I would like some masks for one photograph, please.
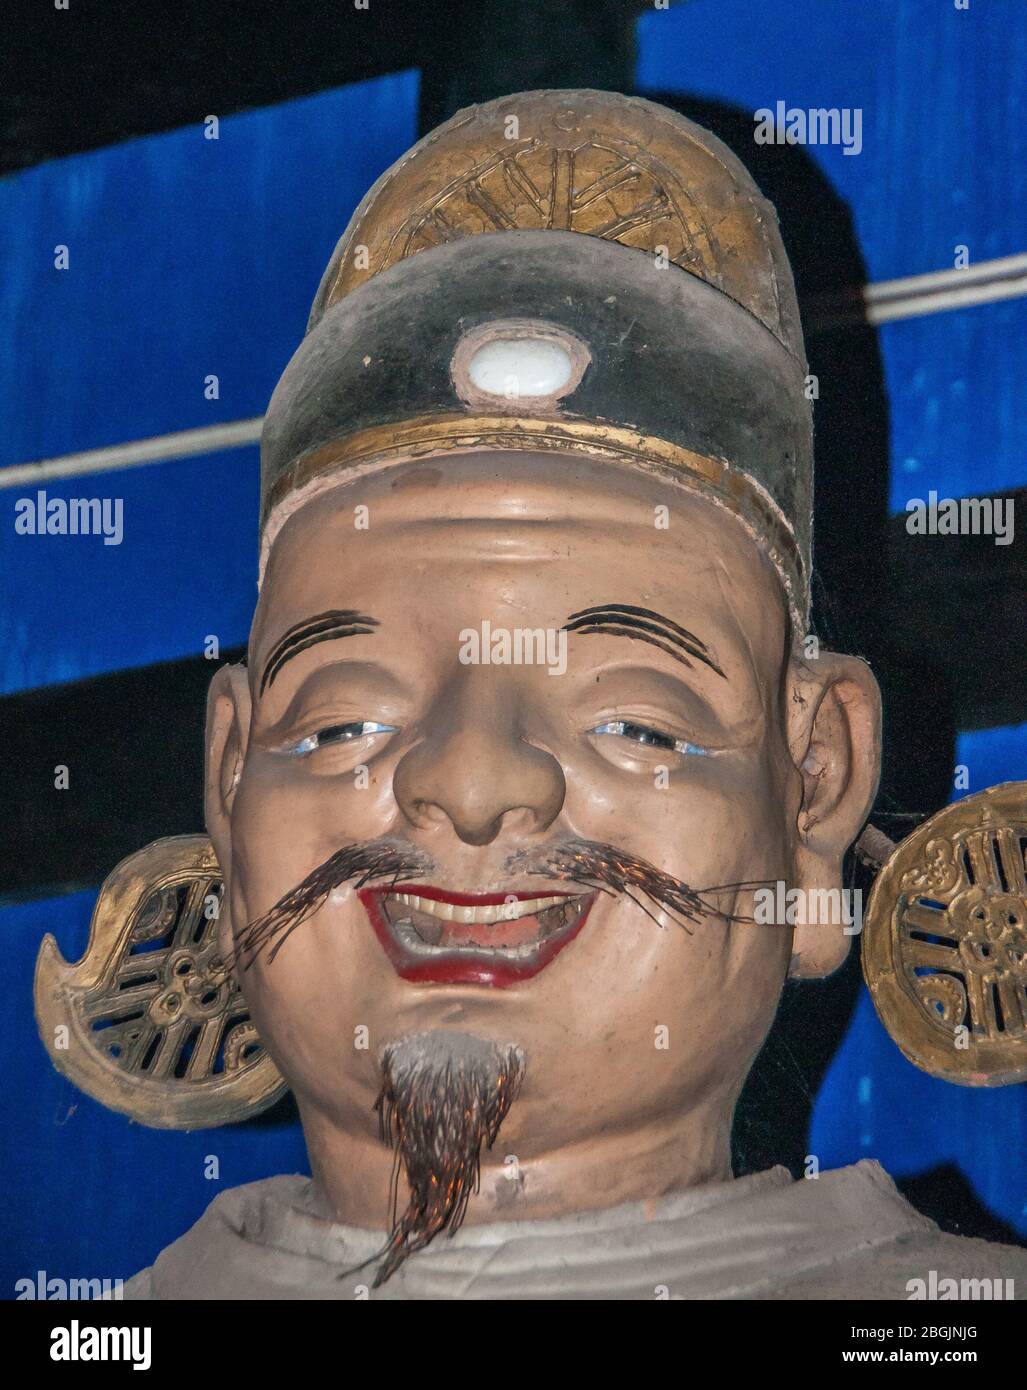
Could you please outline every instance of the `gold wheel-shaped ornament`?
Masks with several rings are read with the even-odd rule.
[[[1004,783],[944,808],[898,846],[875,882],[865,916],[862,955],[865,977],[881,1020],[907,1058],[923,1070],[952,1082],[970,1086],[999,1086],[1027,1080],[1027,783]]]
[[[267,1108],[285,1092],[285,1083],[262,1046],[237,985],[218,957],[216,933],[222,890],[219,867],[208,837],[198,835],[161,839],[123,861],[106,879],[94,909],[86,953],[76,965],[65,962],[52,935],[44,937],[37,961],[34,992],[37,1023],[43,1043],[58,1070],[96,1100],[147,1125],[160,1128],[195,1129],[242,1120]]]

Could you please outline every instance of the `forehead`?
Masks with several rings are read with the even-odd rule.
[[[461,454],[392,465],[335,486],[304,503],[282,526],[269,557],[251,641],[251,655],[264,649],[294,623],[331,608],[363,608],[378,619],[415,626],[493,612],[498,605],[518,610],[525,622],[561,624],[573,610],[604,602],[638,603],[691,626],[704,621],[714,641],[741,645],[779,663],[787,626],[785,598],[773,567],[734,517],[668,478],[598,460],[526,453]]]

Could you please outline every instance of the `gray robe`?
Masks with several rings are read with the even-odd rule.
[[[946,1235],[905,1201],[879,1163],[866,1161],[796,1182],[782,1166],[728,1183],[695,1188],[672,1196],[554,1219],[466,1225],[452,1238],[444,1235],[410,1258],[380,1290],[369,1289],[386,1234],[337,1224],[325,1216],[309,1178],[278,1176],[226,1191],[217,1197],[194,1227],[124,1286],[126,1299],[756,1299],[908,1299],[917,1294],[922,1297],[1027,1298],[1027,1249]]]

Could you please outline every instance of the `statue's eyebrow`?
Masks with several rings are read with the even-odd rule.
[[[276,644],[269,655],[260,684],[260,695],[271,685],[284,664],[292,657],[320,642],[338,639],[356,635],[370,635],[378,625],[378,620],[353,610],[331,610],[304,620],[290,628]]]
[[[676,623],[649,609],[628,604],[605,604],[585,609],[571,615],[563,626],[569,632],[618,635],[648,642],[689,666],[693,665],[690,656],[703,662],[719,675],[727,680],[724,672],[711,655],[706,643]]]

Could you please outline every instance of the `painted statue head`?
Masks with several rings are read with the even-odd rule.
[[[699,127],[646,102],[595,92],[527,93],[459,114],[386,173],[358,209],[326,272],[305,338],[273,396],[264,432],[261,588],[245,665],[219,671],[208,701],[206,821],[226,883],[220,930],[261,1039],[297,1097],[315,1176],[341,1220],[380,1227],[387,1218],[394,1143],[404,1166],[391,1263],[461,1217],[540,1217],[646,1197],[728,1175],[733,1105],[770,1025],[786,975],[821,975],[839,966],[850,942],[840,921],[769,925],[752,920],[757,888],[833,889],[877,788],[879,695],[866,665],[807,645],[812,477],[810,412],[794,291],[773,213],[733,155]]]

